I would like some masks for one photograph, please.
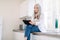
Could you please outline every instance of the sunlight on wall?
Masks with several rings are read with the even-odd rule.
[[[59,13],[59,0],[37,0],[36,3],[40,4],[41,8],[41,13],[45,14],[44,15],[44,19],[45,27],[50,30],[54,30],[55,28],[55,20],[56,18],[59,19],[58,17]],[[29,1],[29,5],[28,8],[29,6],[28,11],[28,16],[32,16],[33,12],[33,8],[35,3],[35,0],[31,0]]]

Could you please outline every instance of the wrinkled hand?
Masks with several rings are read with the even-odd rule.
[[[29,23],[33,25],[35,25],[35,22],[31,21]]]

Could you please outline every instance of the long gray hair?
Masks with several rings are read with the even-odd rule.
[[[35,4],[34,7],[37,6],[38,6],[38,11],[39,9],[37,19],[39,19],[41,14],[41,6],[39,4]],[[34,20],[36,18],[35,15],[35,11],[34,14]]]

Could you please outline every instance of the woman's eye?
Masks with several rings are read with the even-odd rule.
[[[37,8],[38,10],[38,7]]]

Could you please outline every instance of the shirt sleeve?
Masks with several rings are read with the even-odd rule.
[[[39,21],[34,24],[38,26],[39,24],[40,26],[40,21]]]
[[[39,21],[37,21],[35,25],[42,25],[44,22],[44,17],[41,15],[39,19]]]

